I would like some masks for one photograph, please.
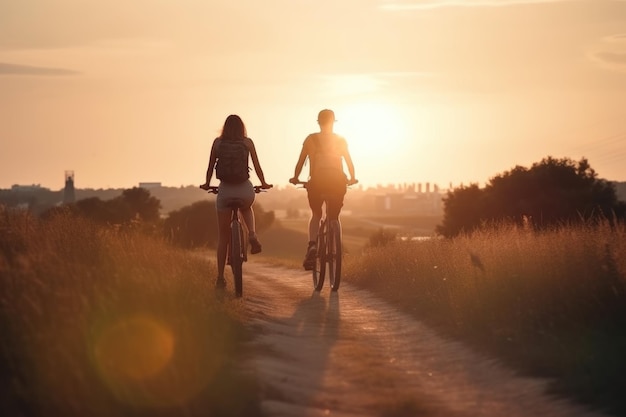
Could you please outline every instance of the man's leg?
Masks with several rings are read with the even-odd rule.
[[[312,270],[315,264],[316,246],[320,222],[322,217],[322,207],[323,201],[319,192],[313,188],[307,189],[309,205],[311,210],[311,216],[309,222],[309,240],[303,264],[305,270]]]
[[[320,193],[315,190],[308,190],[308,196],[309,206],[311,210],[311,216],[309,222],[309,242],[316,242],[319,229],[319,225],[322,217],[322,207],[323,201]]]
[[[344,199],[347,189],[344,182],[337,182],[333,187],[329,201],[329,205],[327,208],[327,215],[330,220],[339,220],[339,216],[344,203]]]

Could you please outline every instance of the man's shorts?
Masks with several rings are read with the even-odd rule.
[[[234,200],[240,199],[242,202],[242,208],[250,208],[255,199],[255,192],[252,184],[249,180],[238,184],[233,184],[220,182],[216,201],[216,209],[219,211],[225,211],[230,210],[229,204]]]
[[[329,218],[337,218],[343,205],[344,199],[347,189],[347,179],[345,174],[312,178],[307,185],[307,190],[309,205],[312,210],[320,209],[324,201],[327,200],[328,204],[327,210]]]

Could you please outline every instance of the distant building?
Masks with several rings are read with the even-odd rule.
[[[431,192],[431,184],[426,182],[426,192],[415,192],[413,187],[408,187],[406,192],[388,192],[376,195],[374,199],[374,206],[377,211],[382,211],[400,213],[414,213],[418,212],[422,213],[437,214],[442,210],[442,196],[438,186],[434,185],[433,187],[435,191]],[[417,189],[421,191],[422,187],[419,183]]]
[[[33,191],[41,190],[42,188],[40,184],[24,185],[13,184],[11,188],[12,191],[20,192]]]
[[[140,182],[139,184],[139,188],[150,189],[159,188],[162,186],[161,182]]]
[[[75,196],[74,175],[74,171],[68,170],[70,171],[65,171],[65,184],[63,198],[63,203],[66,204],[75,203]]]

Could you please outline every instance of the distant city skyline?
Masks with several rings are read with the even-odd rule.
[[[464,184],[449,184],[445,186],[435,183],[427,181],[423,182],[407,181],[408,182],[367,185],[361,184],[354,185],[351,187],[364,188],[387,188],[391,187],[400,188],[414,188],[418,192],[436,192],[453,187],[460,186]],[[105,187],[113,189],[124,189],[136,187],[140,187],[149,189],[162,187],[165,188],[196,187],[196,184],[167,185],[157,181],[142,181],[128,186],[118,187]],[[57,188],[46,186],[40,183],[26,184],[12,184],[9,189],[19,188],[24,189],[47,189],[54,191],[63,190],[67,185],[67,177],[61,186]],[[94,187],[84,187],[76,186],[76,189],[94,189]],[[291,187],[291,184],[280,184],[276,187]],[[73,185],[76,185],[74,181],[74,173],[72,170],[72,179]]]

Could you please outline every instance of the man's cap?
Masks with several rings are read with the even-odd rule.
[[[320,123],[334,122],[336,121],[334,112],[328,109],[324,109],[319,112],[317,121]]]

